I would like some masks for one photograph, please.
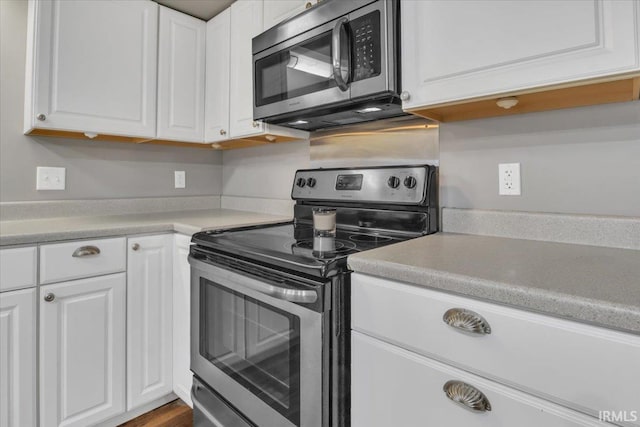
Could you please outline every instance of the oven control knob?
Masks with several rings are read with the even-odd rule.
[[[311,188],[315,187],[316,183],[316,179],[312,177],[311,177],[307,179],[306,184],[307,186]]]
[[[296,185],[301,188],[305,186],[306,184],[306,180],[303,178],[298,178],[296,182]]]
[[[399,187],[400,183],[400,179],[399,178],[395,176],[391,176],[388,180],[387,183],[389,187],[394,188],[394,189]]]
[[[412,189],[417,186],[417,181],[415,177],[411,176],[407,176],[404,180],[404,186],[410,189]]]

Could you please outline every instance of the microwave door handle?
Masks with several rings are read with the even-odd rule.
[[[337,85],[342,91],[346,91],[348,88],[348,83],[350,72],[347,67],[348,74],[347,81],[343,80],[341,69],[341,34],[342,26],[349,22],[348,18],[344,17],[337,21],[332,31],[332,54],[333,76]],[[349,59],[346,66],[349,67]]]

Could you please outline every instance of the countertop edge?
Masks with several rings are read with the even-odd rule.
[[[369,260],[349,257],[348,265],[356,273],[369,275],[400,282],[411,285],[454,294],[536,313],[634,334],[640,334],[640,307],[624,306],[619,304],[540,289],[520,286],[426,268],[418,267],[380,260]]]

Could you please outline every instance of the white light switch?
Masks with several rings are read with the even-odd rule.
[[[186,175],[185,171],[175,171],[175,188],[178,189],[186,188]]]
[[[37,167],[37,179],[36,190],[65,190],[66,182],[66,169],[58,167]]]

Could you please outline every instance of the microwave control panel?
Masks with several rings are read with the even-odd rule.
[[[353,63],[354,71],[353,80],[356,81],[362,80],[379,75],[381,68],[381,46],[380,15],[380,11],[375,11],[350,22],[350,28],[352,33],[353,47]]]

